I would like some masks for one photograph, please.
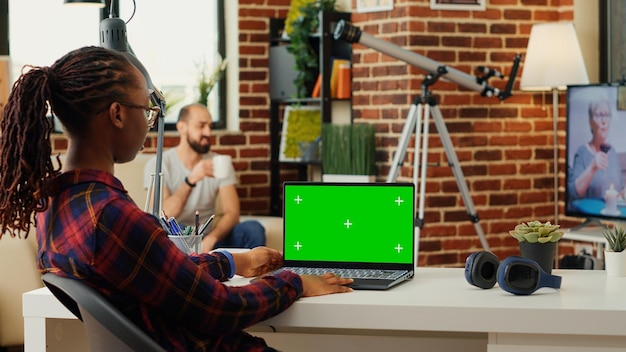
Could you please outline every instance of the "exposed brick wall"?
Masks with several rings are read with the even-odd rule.
[[[532,220],[553,221],[552,126],[550,97],[519,91],[520,69],[512,96],[504,101],[485,97],[442,79],[431,87],[438,102],[483,229],[493,251],[501,257],[518,253],[517,243],[508,233],[518,222]],[[496,68],[508,77],[514,54],[524,54],[532,23],[573,19],[573,0],[487,0],[487,11],[434,11],[429,9],[429,0],[394,0],[394,11],[353,15],[353,23],[367,33],[469,74],[480,65]],[[269,112],[268,29],[270,17],[285,17],[290,0],[239,0],[240,108],[241,132],[215,132],[215,150],[233,155],[240,180],[239,191],[243,213],[265,214],[269,212]],[[420,95],[424,71],[357,44],[354,48],[353,85],[354,120],[377,125],[377,150],[380,181],[384,181],[412,100]],[[426,195],[425,225],[421,232],[419,265],[461,266],[468,254],[481,248],[474,226],[469,220],[453,174],[435,127],[430,124]],[[560,151],[559,169],[560,199],[563,200],[565,104],[561,93],[559,129]],[[411,140],[398,181],[411,181],[414,140]],[[284,167],[281,174],[283,179],[295,178],[295,170]],[[176,134],[167,134],[165,146],[177,144]],[[506,80],[492,79],[490,83],[501,90],[505,87]],[[147,141],[147,150],[154,151],[155,137]],[[561,217],[560,221],[566,228],[575,221]],[[55,140],[57,147],[64,149],[64,140]]]
[[[520,69],[513,96],[502,102],[495,98],[487,98],[443,78],[430,87],[438,103],[478,216],[492,250],[501,257],[518,253],[517,242],[508,233],[518,222],[532,220],[553,221],[553,171],[552,122],[549,103],[542,106],[542,95],[519,91]],[[497,69],[508,77],[515,54],[524,54],[532,24],[546,21],[573,20],[573,1],[544,1],[489,0],[486,11],[458,11],[430,10],[429,1],[395,0],[394,11],[353,15],[353,22],[365,32],[379,39],[387,40],[424,58],[436,61],[472,75],[477,67],[482,65]],[[354,45],[353,104],[355,120],[377,124],[379,165],[382,177],[387,175],[407,113],[413,99],[419,97],[425,71],[361,45]],[[470,220],[436,127],[431,119],[430,127],[424,222],[420,242],[420,265],[461,265],[470,252],[482,249],[476,230]],[[398,180],[411,181],[413,176],[414,139],[412,139]],[[506,80],[492,78],[489,83],[499,89],[505,89]],[[564,135],[561,135],[560,168],[564,168]],[[564,96],[561,96],[561,116],[565,115]],[[558,127],[563,130],[565,122],[563,116]],[[561,170],[560,176],[562,185],[565,177]]]

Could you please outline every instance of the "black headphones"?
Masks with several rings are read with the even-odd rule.
[[[514,256],[508,257],[501,262],[493,252],[484,251],[472,253],[466,260],[465,271],[465,276],[468,283],[483,289],[493,288],[496,283],[505,291],[518,295],[528,295],[543,287],[548,287],[557,289],[561,287],[562,277],[549,274],[544,271],[538,263],[531,259]]]
[[[465,275],[466,279],[470,284],[483,289],[493,288],[497,280],[497,273],[500,262],[497,256],[491,252],[485,251],[475,252],[467,257],[465,268]]]

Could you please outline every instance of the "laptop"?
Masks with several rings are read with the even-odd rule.
[[[284,224],[283,240],[284,268],[303,274],[322,274],[330,271],[342,277],[350,277],[355,280],[351,287],[357,289],[384,290],[412,278],[414,274],[415,260],[414,250],[415,246],[414,226],[415,208],[414,198],[415,194],[414,183],[330,183],[308,182],[284,182],[283,218]]]

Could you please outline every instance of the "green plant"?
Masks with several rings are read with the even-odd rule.
[[[561,225],[553,225],[549,222],[543,223],[539,221],[533,221],[526,223],[522,223],[516,226],[514,230],[508,232],[520,242],[537,243],[544,243],[555,242],[562,238],[563,232],[558,230]]]
[[[626,232],[623,228],[614,226],[613,228],[603,232],[603,234],[608,243],[608,247],[614,252],[623,252],[626,248]]]
[[[197,102],[201,104],[206,106],[208,103],[208,97],[213,88],[218,81],[223,77],[226,67],[227,63],[226,59],[222,60],[220,56],[218,64],[210,76],[208,75],[207,70],[206,64],[202,63],[199,68],[200,70],[200,74],[198,84],[199,97]]]
[[[171,108],[183,101],[185,99],[185,95],[182,91],[174,89],[170,89],[172,90],[164,91],[163,94],[166,101],[166,111],[163,113],[167,115]]]
[[[290,40],[290,44],[287,50],[293,54],[295,62],[294,69],[298,72],[293,84],[295,85],[297,98],[305,98],[308,94],[306,84],[313,81],[314,77],[313,71],[318,67],[318,59],[317,54],[311,45],[310,37],[312,32],[318,30],[319,24],[319,15],[320,11],[334,11],[336,0],[319,0],[305,3],[299,10],[300,16],[286,23],[290,30],[289,34]]]
[[[326,123],[322,127],[322,137],[323,169],[325,174],[376,175],[375,158],[375,126],[368,124],[353,124],[339,125]]]

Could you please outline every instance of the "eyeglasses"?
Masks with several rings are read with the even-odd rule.
[[[595,113],[593,114],[593,118],[598,121],[608,121],[611,119],[611,115],[610,113],[606,113],[598,112],[600,113]]]
[[[157,119],[161,110],[159,107],[152,107],[123,102],[117,102],[120,104],[128,107],[142,109],[145,111],[145,115],[147,122],[149,128],[152,128],[154,126]]]
[[[549,274],[542,270],[541,266],[534,261],[526,258],[512,256],[507,258],[499,265],[497,277],[499,286],[506,291],[518,295],[528,295],[543,287],[548,287],[558,289],[561,285],[562,277]]]

